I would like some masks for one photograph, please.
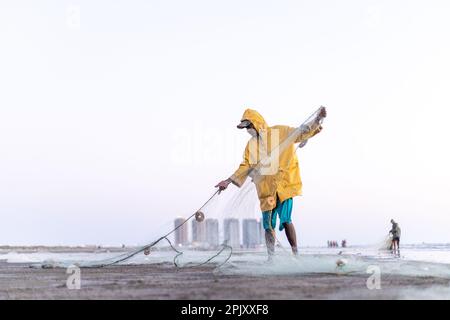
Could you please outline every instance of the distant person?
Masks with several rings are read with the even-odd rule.
[[[345,239],[343,241],[342,239],[341,246],[341,247],[345,248],[347,245],[347,243]]]
[[[401,230],[397,222],[395,222],[392,218],[391,221],[392,227],[389,233],[392,235],[392,247],[391,247],[393,255],[394,254],[396,254],[400,256],[400,250],[399,246],[401,234]]]
[[[274,253],[275,247],[275,231],[278,215],[280,232],[284,229],[293,253],[298,254],[296,232],[291,219],[293,204],[293,197],[301,195],[302,183],[300,177],[300,172],[294,143],[304,143],[322,130],[321,119],[326,118],[326,109],[322,107],[310,127],[299,133],[291,145],[281,152],[277,160],[269,162],[270,168],[276,165],[274,172],[261,172],[256,165],[273,150],[294,133],[296,129],[291,127],[282,125],[270,127],[264,119],[257,111],[250,109],[245,110],[237,129],[245,129],[251,136],[244,152],[244,160],[232,176],[216,185],[220,191],[225,190],[231,182],[238,187],[242,186],[246,180],[250,176],[256,187],[262,213],[266,244],[270,260]]]

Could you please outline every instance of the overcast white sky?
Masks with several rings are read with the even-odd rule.
[[[302,245],[320,245],[331,239],[347,238],[350,244],[370,244],[378,241],[387,233],[391,217],[399,221],[403,232],[403,242],[450,242],[450,176],[449,127],[450,105],[450,3],[446,1],[367,1],[247,1],[18,1],[2,0],[0,9],[0,244],[131,244],[142,243],[158,235],[158,226],[171,223],[174,217],[190,215],[207,199],[218,181],[229,176],[238,166],[248,135],[235,128],[245,108],[250,107],[259,111],[270,124],[298,125],[321,104],[327,106],[329,115],[324,124],[324,131],[298,153],[304,186],[304,197],[295,199],[293,216]]]

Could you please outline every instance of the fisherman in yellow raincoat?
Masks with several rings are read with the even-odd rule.
[[[291,217],[293,202],[292,198],[301,195],[302,187],[299,166],[294,144],[304,142],[318,133],[322,130],[319,120],[326,117],[326,109],[322,106],[318,112],[316,121],[305,130],[299,131],[292,127],[280,125],[269,127],[264,119],[257,111],[250,109],[245,111],[237,128],[246,129],[252,137],[246,145],[243,162],[232,176],[216,185],[220,191],[224,190],[232,183],[240,188],[250,175],[255,184],[260,202],[265,232],[265,237],[269,258],[273,257],[275,244],[275,230],[278,214],[280,222],[279,231],[285,230],[286,235],[294,254],[298,254],[296,232]],[[278,146],[282,146],[285,140],[292,139],[292,135],[297,135],[291,144],[286,146],[282,151],[279,147],[276,157],[271,156]],[[261,160],[266,160],[270,159],[269,163],[264,163],[264,167],[259,168]]]

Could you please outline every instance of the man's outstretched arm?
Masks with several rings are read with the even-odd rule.
[[[319,121],[327,116],[326,108],[325,107],[321,107],[320,111],[317,116],[317,117],[313,123],[307,129],[307,130],[301,132],[298,136],[295,141],[295,143],[300,143],[309,139],[317,134],[321,132],[322,128]],[[297,129],[295,128],[291,128],[290,131],[293,132]]]

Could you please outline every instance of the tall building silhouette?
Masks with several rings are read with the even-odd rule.
[[[183,222],[187,221],[183,218],[176,218],[174,222],[174,227],[176,228],[181,225],[183,225],[176,230],[175,231],[175,244],[176,246],[180,246],[180,245],[184,246],[188,244],[188,224]]]
[[[228,245],[234,248],[239,248],[240,246],[240,235],[239,224],[239,220],[235,218],[228,218],[224,220],[224,240],[226,241]]]
[[[205,221],[199,222],[193,218],[192,223],[192,242],[195,243],[202,244],[206,243],[206,223]]]
[[[204,221],[206,228],[206,243],[211,247],[215,247],[219,246],[219,223],[217,219],[216,219],[209,218]]]
[[[260,225],[256,219],[244,219],[243,222],[243,246],[247,248],[254,248],[259,244],[261,239],[260,232]]]

